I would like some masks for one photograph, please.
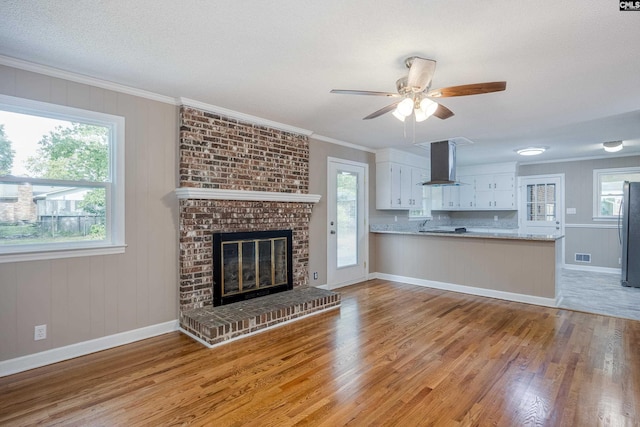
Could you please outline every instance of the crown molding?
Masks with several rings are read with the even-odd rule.
[[[265,201],[287,202],[302,203],[318,203],[322,195],[314,194],[286,193],[280,192],[254,191],[219,189],[196,188],[190,187],[180,187],[175,190],[178,199],[194,199],[217,200]]]
[[[376,149],[371,148],[339,140],[328,137],[314,133],[313,132],[310,136],[311,139],[319,140],[320,141],[338,145],[354,149],[371,153],[376,153]]]
[[[23,70],[42,74],[50,77],[59,78],[75,82],[131,95],[173,105],[178,105],[175,98],[128,86],[77,73],[13,58],[0,55],[0,65],[4,65]]]
[[[579,161],[598,160],[620,158],[627,157],[640,156],[640,152],[629,152],[621,154],[617,153],[613,154],[609,153],[595,156],[573,157],[569,158],[536,161],[518,162],[519,167],[520,166],[555,163],[574,162]]]
[[[317,140],[375,154],[375,149],[331,138],[314,133],[313,131],[243,113],[222,107],[182,97],[172,97],[112,82],[81,74],[2,55],[0,55],[0,65],[3,65],[56,78],[59,78],[104,89],[178,106],[183,105],[222,115],[258,125],[265,126],[313,138]]]
[[[296,127],[282,123],[243,113],[222,107],[186,98],[181,97],[177,99],[177,104],[195,108],[227,117],[237,119],[242,121],[277,129],[309,137],[314,132],[306,129]]]

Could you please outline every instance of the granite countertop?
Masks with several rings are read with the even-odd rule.
[[[544,241],[555,241],[565,237],[561,235],[526,234],[517,232],[491,232],[490,230],[484,231],[468,231],[463,233],[447,232],[442,232],[441,230],[429,231],[409,231],[387,230],[376,229],[372,228],[370,231],[374,233],[387,234],[419,235],[428,236],[463,238],[479,238],[492,239],[515,240]]]

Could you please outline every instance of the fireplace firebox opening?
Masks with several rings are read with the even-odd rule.
[[[213,233],[213,305],[217,306],[293,289],[292,236],[292,230],[273,230],[265,231],[218,233]]]

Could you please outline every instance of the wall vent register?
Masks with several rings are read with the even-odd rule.
[[[590,263],[591,261],[591,254],[577,253],[575,253],[575,261],[577,262]]]

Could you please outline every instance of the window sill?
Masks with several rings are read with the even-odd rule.
[[[617,222],[619,219],[618,215],[613,217],[592,217],[592,220],[595,222]]]
[[[79,248],[67,249],[33,250],[29,251],[6,253],[0,253],[0,263],[4,263],[28,261],[45,260],[80,257],[87,256],[94,256],[118,254],[124,253],[127,245],[119,244],[121,245],[109,245]]]

